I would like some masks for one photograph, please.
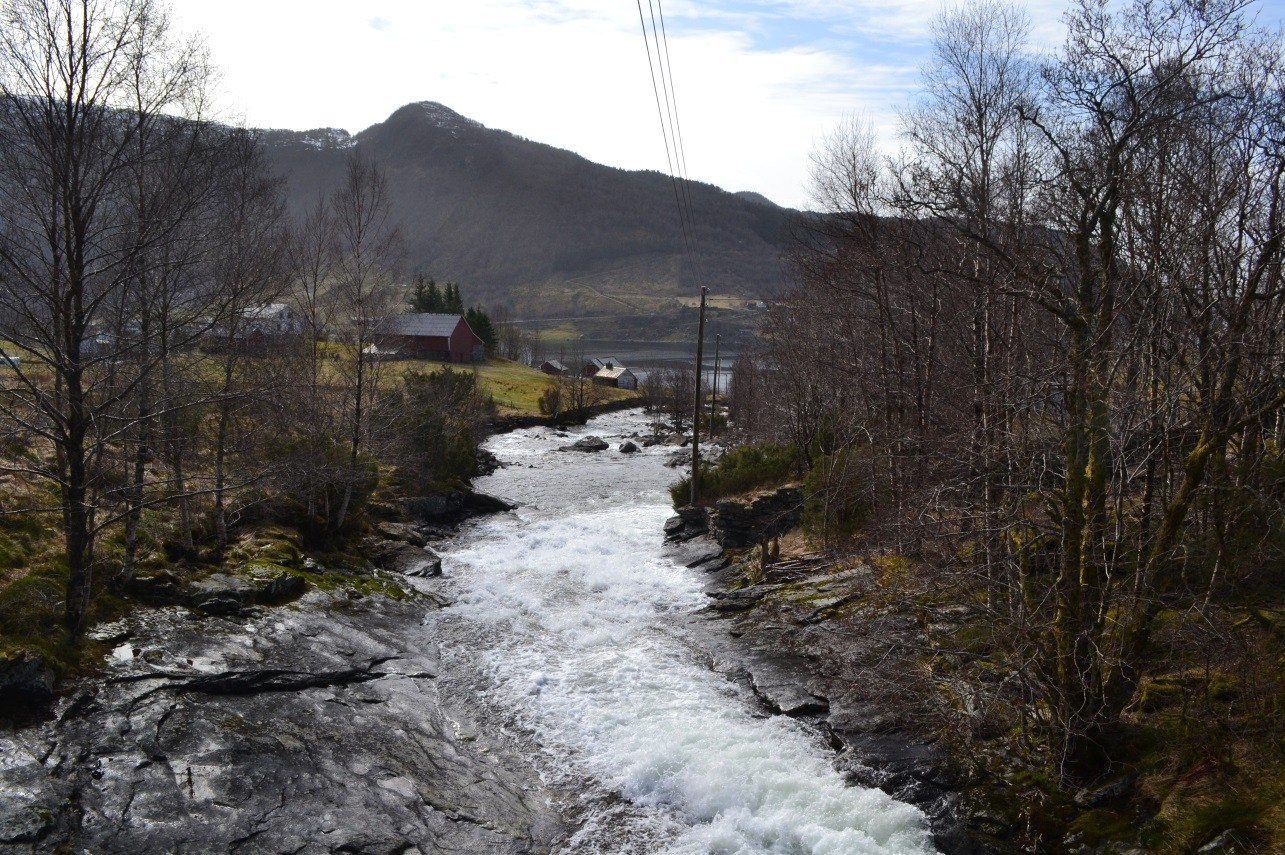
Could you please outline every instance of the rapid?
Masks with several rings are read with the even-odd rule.
[[[813,729],[788,717],[766,715],[749,690],[710,669],[700,638],[721,629],[700,613],[706,601],[701,574],[665,558],[660,528],[671,512],[667,487],[678,475],[662,463],[673,449],[659,446],[628,456],[615,450],[626,437],[647,427],[641,414],[607,415],[564,436],[543,427],[493,437],[487,445],[504,466],[476,487],[520,504],[512,513],[475,521],[439,548],[444,558],[449,605],[435,631],[443,662],[459,673],[471,670],[484,721],[523,745],[561,812],[571,817],[575,830],[557,851],[569,853],[783,853],[834,855],[934,852],[922,812],[875,790],[848,786],[831,765],[831,753]],[[594,455],[557,449],[590,432],[611,442],[611,449]]]

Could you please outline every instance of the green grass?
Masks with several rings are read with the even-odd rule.
[[[494,358],[475,366],[482,394],[490,395],[503,415],[539,415],[538,403],[540,396],[554,383],[553,378],[533,368],[511,360]]]
[[[555,379],[535,369],[511,360],[493,358],[475,366],[481,391],[493,398],[501,415],[539,416],[539,397],[555,383]],[[636,397],[638,392],[607,387],[596,387],[594,392],[607,401],[623,400]]]

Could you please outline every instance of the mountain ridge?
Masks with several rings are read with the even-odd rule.
[[[686,250],[671,177],[655,171],[622,169],[595,163],[578,154],[488,127],[435,101],[421,101],[399,107],[387,119],[355,134],[334,127],[298,131],[266,129],[257,132],[275,168],[287,179],[287,207],[299,214],[339,184],[347,151],[357,145],[376,158],[387,172],[394,219],[401,222],[409,270],[462,284],[472,300],[507,303],[525,313],[554,314],[620,312],[621,298],[646,310],[691,294],[704,284],[719,293],[756,298],[776,291],[781,279],[780,258],[792,212],[751,191],[734,193],[696,181],[687,185],[695,225],[695,251]]]

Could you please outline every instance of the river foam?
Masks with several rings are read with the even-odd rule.
[[[518,462],[485,487],[527,503],[516,514],[483,522],[446,553],[447,570],[457,585],[454,616],[474,633],[486,669],[487,701],[508,710],[539,746],[563,790],[575,791],[583,805],[580,829],[563,851],[587,853],[791,853],[821,855],[933,852],[921,812],[876,790],[845,786],[814,731],[785,716],[764,716],[747,692],[706,667],[685,640],[692,627],[686,617],[704,605],[700,576],[661,557],[660,528],[669,511],[665,485],[675,474],[659,465],[657,453],[642,456],[557,454],[545,431],[503,437],[492,446],[500,458]],[[619,415],[609,425],[619,432],[635,425]]]

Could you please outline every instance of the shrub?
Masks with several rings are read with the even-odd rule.
[[[702,465],[697,503],[709,503],[723,497],[761,488],[778,486],[791,480],[795,473],[797,459],[791,446],[775,443],[759,443],[738,446],[725,453],[715,466]],[[690,478],[686,477],[670,487],[671,497],[676,508],[685,505],[690,495]]]

